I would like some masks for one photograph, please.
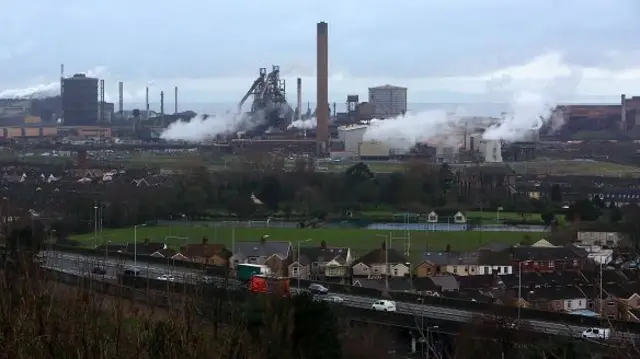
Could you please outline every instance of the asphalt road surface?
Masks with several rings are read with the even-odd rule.
[[[211,283],[222,285],[234,284],[241,285],[240,282],[216,277],[208,277],[201,271],[166,265],[152,264],[127,260],[119,260],[112,258],[83,256],[77,254],[49,251],[41,252],[45,259],[42,266],[66,272],[83,275],[91,274],[91,269],[97,266],[105,268],[107,272],[106,277],[112,278],[123,269],[136,267],[142,276],[150,278],[156,278],[162,275],[168,274],[173,276],[175,281],[197,282],[207,280]],[[462,323],[471,321],[473,316],[482,316],[482,313],[445,307],[428,305],[418,303],[396,302],[398,313],[407,314],[435,319]],[[526,325],[528,330],[554,335],[573,337],[580,337],[588,327],[536,320],[526,320],[523,325]],[[343,299],[343,305],[360,308],[371,308],[372,304],[380,298],[351,295],[339,293],[335,294]],[[630,333],[612,333],[620,339],[625,340],[638,340],[638,335]],[[300,290],[293,288],[293,292]]]

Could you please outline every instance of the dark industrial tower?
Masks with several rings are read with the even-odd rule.
[[[77,74],[72,77],[62,79],[62,86],[64,90],[62,98],[62,109],[64,116],[64,124],[70,126],[94,126],[98,123],[99,108],[98,79],[94,78],[90,78],[83,74]]]
[[[317,123],[316,136],[319,147],[319,151],[324,152],[328,143],[329,137],[329,112],[328,85],[328,24],[324,22],[317,23],[317,104],[316,115]]]

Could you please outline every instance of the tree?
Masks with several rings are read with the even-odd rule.
[[[613,201],[609,204],[609,208],[610,222],[615,223],[620,222],[623,218],[622,213],[620,210]]]
[[[522,245],[529,246],[534,244],[534,242],[531,236],[527,234],[525,234],[519,244]]]
[[[444,162],[441,166],[439,172],[439,176],[438,176],[440,188],[445,195],[450,191],[454,183],[454,175],[448,163]]]
[[[601,216],[601,211],[594,206],[593,202],[587,199],[583,199],[577,201],[569,206],[568,210],[566,212],[566,216],[568,221],[595,221]]]
[[[541,214],[541,219],[542,219],[546,226],[551,226],[555,221],[555,214],[550,210],[544,210],[546,211]]]
[[[557,184],[553,184],[551,188],[550,195],[551,202],[558,203],[562,202],[562,192],[560,186]]]

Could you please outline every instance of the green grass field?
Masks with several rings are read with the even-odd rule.
[[[392,234],[392,248],[402,249],[404,241],[403,237],[405,233],[401,231],[396,232],[355,229],[306,229],[284,228],[235,228],[235,237],[236,241],[258,240],[265,234],[269,236],[267,240],[280,241],[288,241],[295,242],[311,239],[306,245],[318,245],[323,240],[330,246],[341,246],[350,247],[357,255],[361,255],[381,245],[384,240],[381,236]],[[410,237],[412,252],[419,253],[428,250],[443,250],[448,243],[453,250],[473,250],[485,243],[492,242],[519,243],[526,234],[534,240],[545,237],[545,233],[516,232],[481,232],[477,231],[455,232],[442,232],[410,231]],[[142,242],[146,237],[154,242],[164,242],[173,247],[178,247],[187,243],[199,243],[202,237],[207,237],[210,243],[222,243],[231,248],[233,233],[231,227],[142,227],[137,229],[137,241]],[[94,233],[78,235],[71,238],[85,243],[89,246],[108,242],[113,243],[132,243],[134,236],[133,228],[106,230],[94,240]]]

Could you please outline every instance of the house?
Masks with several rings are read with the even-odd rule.
[[[156,242],[152,242],[147,238],[145,238],[142,243],[128,243],[126,249],[128,253],[133,254],[135,253],[140,256],[149,256],[154,253],[160,250],[168,248],[165,243]]]
[[[470,275],[476,275],[478,272],[478,262],[479,252],[427,252],[423,254],[423,261],[416,268],[416,276],[423,277],[446,273],[463,276]]]
[[[587,257],[587,253],[583,250],[572,246],[551,248],[547,247],[518,246],[508,250],[511,252],[514,268],[518,267],[517,271],[530,272],[552,272],[560,270],[577,270],[581,269]]]
[[[413,284],[410,278],[402,277],[389,277],[388,281],[384,279],[378,278],[354,278],[352,282],[352,286],[381,290],[385,290],[388,282],[388,290],[392,291],[396,291],[413,292]]]
[[[231,251],[226,248],[223,244],[209,244],[204,238],[202,243],[194,244],[188,244],[184,246],[180,254],[180,256],[184,257],[193,262],[217,266],[225,267],[229,266],[229,259],[231,256]]]
[[[461,211],[453,210],[454,211],[439,210],[438,212],[434,211],[430,212],[427,216],[427,223],[446,223],[465,224],[467,223],[467,219],[465,215]]]
[[[444,292],[453,291],[459,291],[459,283],[456,277],[452,275],[448,274],[447,275],[443,275],[431,277],[430,278],[434,283],[437,286]]]
[[[149,255],[152,257],[159,258],[163,258],[177,260],[188,260],[188,258],[179,253],[172,249],[169,248],[165,249],[161,249]]]
[[[577,231],[576,241],[578,244],[590,246],[598,246],[602,247],[611,248],[618,247],[619,243],[625,242],[626,236],[622,233],[607,231],[602,231],[591,230],[587,231]]]
[[[230,259],[230,268],[235,270],[235,266],[240,263],[263,264],[268,266],[274,275],[284,276],[288,275],[288,268],[293,259],[293,252],[291,242],[283,241],[267,241],[265,236],[259,241],[237,241],[235,244],[235,250]]]
[[[397,277],[403,277],[410,274],[410,264],[407,259],[407,258],[394,249],[387,249],[385,243],[380,248],[376,249],[355,260],[352,266],[353,277],[360,277],[373,278],[387,275]]]
[[[508,275],[513,273],[513,265],[509,251],[494,251],[480,250],[478,258],[478,269],[475,275]]]
[[[532,244],[531,247],[532,247],[553,248],[558,247],[547,240],[543,238]]]
[[[327,247],[326,242],[322,241],[319,247],[301,247],[299,250],[301,256],[289,265],[289,275],[292,277],[299,277],[307,279],[322,280],[341,280],[350,275],[350,265],[353,261],[350,248],[332,247]]]
[[[556,287],[542,288],[522,291],[522,298],[518,299],[519,304],[525,304],[522,306],[543,310],[559,312],[569,312],[577,310],[584,310],[588,308],[588,295],[578,287],[572,286],[566,287]]]

